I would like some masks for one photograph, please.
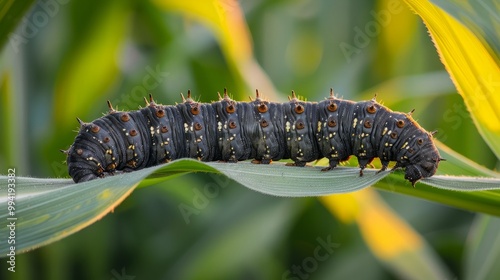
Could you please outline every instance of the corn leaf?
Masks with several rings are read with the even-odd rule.
[[[271,165],[257,165],[246,162],[234,164],[212,162],[206,163],[190,159],[182,159],[167,164],[148,168],[129,173],[120,174],[102,179],[76,184],[67,179],[44,179],[16,177],[15,213],[12,217],[17,217],[16,251],[23,252],[56,241],[93,223],[111,211],[132,192],[139,183],[144,180],[148,184],[190,172],[203,172],[220,173],[253,190],[263,193],[278,196],[297,197],[316,196],[351,192],[365,188],[388,176],[390,171],[378,172],[373,169],[366,170],[361,178],[358,169],[344,167],[328,172],[321,172],[321,167],[308,167],[302,168],[288,167],[281,163],[275,163]],[[452,192],[441,190],[448,196],[438,196],[437,201],[449,203],[450,197],[455,199],[459,207],[466,207],[472,205],[470,209],[500,215],[500,208],[491,206],[500,204],[498,192],[500,188],[500,179],[492,179],[481,187],[472,184],[465,190],[498,189],[494,191],[468,192]],[[431,199],[437,199],[432,196],[433,191],[421,184],[416,188],[411,188],[408,182],[401,182],[398,187],[392,184],[391,188],[398,192],[425,193]],[[0,176],[0,207],[6,210],[10,199],[7,195],[7,176]],[[4,254],[8,249],[7,243],[1,243],[0,254]],[[403,180],[401,174],[393,174],[390,180]],[[8,227],[1,227],[0,235],[8,235]],[[4,211],[0,216],[0,220],[5,221],[9,214]],[[474,197],[473,204],[464,203]]]
[[[429,244],[409,225],[385,204],[378,194],[372,189],[367,189],[353,193],[327,196],[321,197],[321,202],[336,216],[345,222],[356,222],[360,229],[361,234],[367,245],[373,253],[379,260],[398,274],[401,278],[408,279],[444,279],[451,278],[450,273]]]
[[[466,247],[465,270],[465,279],[473,279],[477,280],[482,279],[496,279],[500,273],[500,267],[496,262],[500,257],[500,235],[498,234],[500,230],[500,218],[483,215],[478,215],[475,220],[468,237]]]
[[[490,54],[498,60],[500,52],[500,12],[499,14],[500,5],[498,1],[492,0],[470,0],[466,1],[462,0],[431,0],[431,2],[438,6],[470,29],[486,47],[491,47],[491,51]]]
[[[59,109],[54,111],[55,118],[62,127],[74,126],[74,116],[82,116],[87,109],[93,106],[93,102],[112,86],[118,74],[118,58],[125,35],[126,25],[128,18],[127,5],[117,2],[110,2],[101,6],[102,11],[92,20],[87,28],[89,35],[82,38],[80,43],[69,51],[64,59],[56,81],[55,90],[54,107]]]
[[[481,40],[479,36],[469,29],[470,24],[465,25],[440,8],[427,1],[406,0],[412,9],[422,18],[428,29],[442,61],[450,75],[458,91],[462,96],[476,126],[486,142],[498,158],[500,158],[500,70],[498,57],[492,55],[492,48],[487,41],[497,41],[498,31],[484,34],[492,40]],[[498,30],[498,21],[494,22],[495,12],[499,9],[487,10],[483,9],[473,16],[492,19],[494,28]]]
[[[175,11],[183,13],[186,17],[198,20],[211,29],[219,43],[226,58],[230,64],[246,82],[246,86],[252,90],[258,87],[261,92],[265,92],[267,98],[275,100],[278,100],[279,96],[272,83],[253,56],[253,51],[250,32],[246,23],[243,12],[240,7],[238,1],[215,0],[203,1],[188,0],[184,1],[168,0],[154,0],[153,2],[161,8],[170,11]]]

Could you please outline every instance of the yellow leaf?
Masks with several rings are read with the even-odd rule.
[[[221,42],[222,47],[229,56],[232,61],[244,61],[248,59],[252,56],[252,51],[249,32],[246,26],[243,15],[237,2],[232,0],[186,0],[182,1],[176,0],[156,0],[155,2],[161,7],[173,10],[184,12],[201,21],[212,29],[215,33],[217,37]]]
[[[93,105],[96,100],[103,102],[99,97],[106,93],[114,83],[118,73],[118,60],[127,25],[126,24],[128,17],[128,6],[121,3],[117,3],[108,5],[107,11],[100,16],[94,19],[95,23],[91,30],[92,36],[88,36],[81,45],[71,50],[64,60],[58,75],[55,88],[55,106],[59,110],[54,110],[55,118],[65,126],[75,126],[75,116],[81,116]]]
[[[391,0],[379,0],[377,3],[377,10],[371,12],[377,23],[381,26],[378,44],[376,60],[377,70],[377,75],[386,78],[403,74],[408,71],[407,58],[414,55],[415,35],[418,25],[418,18],[412,16],[412,12],[407,8],[403,2]]]
[[[321,201],[330,212],[344,222],[356,222],[366,243],[374,255],[381,261],[404,278],[410,277],[414,279],[447,279],[449,272],[443,269],[445,265],[440,265],[440,261],[431,250],[422,237],[416,232],[402,219],[387,206],[373,189],[369,188],[352,193],[320,197]]]
[[[253,51],[250,33],[245,20],[243,12],[240,7],[238,1],[234,0],[154,0],[153,2],[163,9],[177,11],[186,15],[199,21],[211,29],[219,43],[229,63],[246,81],[246,85],[252,89],[258,88],[268,99],[278,100],[274,87],[267,76],[255,60],[253,56]]]
[[[475,124],[482,136],[496,155],[500,159],[500,72],[499,61],[490,54],[491,47],[486,45],[469,29],[443,10],[427,1],[405,0],[409,5],[423,20],[428,29],[443,63],[451,77],[458,91],[462,96]]]
[[[321,197],[322,202],[329,210],[343,221],[348,222],[357,221],[364,238],[367,243],[375,255],[382,259],[388,259],[393,258],[405,251],[414,251],[418,249],[422,246],[422,241],[419,235],[412,230],[404,221],[394,214],[384,204],[373,189],[365,189],[354,193],[326,196],[328,197]]]

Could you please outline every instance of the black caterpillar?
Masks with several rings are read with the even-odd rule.
[[[256,99],[249,102],[237,102],[230,99],[225,89],[220,101],[209,103],[200,103],[193,100],[189,91],[182,103],[175,105],[157,105],[151,95],[146,107],[136,111],[126,112],[116,111],[108,100],[109,114],[89,123],[80,122],[80,130],[74,142],[66,152],[69,174],[76,183],[90,180],[120,171],[132,171],[182,158],[194,158],[204,161],[216,161],[235,162],[252,158],[254,163],[269,164],[272,160],[291,159],[295,162],[287,165],[303,166],[307,163],[325,157],[329,159],[329,165],[323,171],[335,168],[339,162],[347,160],[352,154],[358,158],[361,177],[365,168],[376,157],[381,158],[382,170],[386,170],[390,161],[396,161],[394,168],[406,167],[405,177],[414,185],[420,179],[434,175],[441,159],[432,139],[434,133],[428,133],[411,118],[411,113],[394,112],[374,100],[356,102],[335,98],[331,89],[329,98],[317,103],[298,100],[293,92],[288,103],[276,103],[262,100],[256,90]]]

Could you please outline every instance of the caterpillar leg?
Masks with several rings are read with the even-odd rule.
[[[321,171],[328,171],[333,169],[338,165],[339,161],[338,159],[334,159],[330,158],[329,161],[329,166],[322,169]]]
[[[219,162],[222,163],[237,163],[238,161],[238,159],[233,155],[227,159],[223,159],[217,161]]]
[[[382,165],[381,169],[376,172],[376,174],[377,174],[386,170],[387,170],[389,162],[390,161],[382,160],[381,161]]]
[[[379,170],[375,173],[377,174],[386,170],[387,170],[387,165],[383,165],[380,170]]]
[[[292,166],[303,167],[305,166],[307,162],[300,161],[296,161],[292,163],[287,163],[286,166]]]
[[[233,155],[231,155],[231,156],[228,160],[227,162],[232,163],[237,163],[238,161],[238,159]]]
[[[253,159],[251,162],[251,163],[256,164],[269,164],[273,161],[270,159],[260,159],[262,160]]]
[[[363,171],[366,167],[368,165],[373,161],[373,158],[358,158],[358,162],[360,167],[360,177],[363,176]]]
[[[403,167],[403,165],[398,162],[397,162],[395,166],[390,170],[391,172],[399,168]]]
[[[87,174],[81,177],[76,180],[76,178],[74,179],[75,183],[79,183],[88,181],[93,180],[97,178],[99,178],[99,177],[92,173],[88,173],[90,174]]]

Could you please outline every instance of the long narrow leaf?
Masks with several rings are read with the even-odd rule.
[[[467,241],[465,265],[465,279],[472,279],[476,280],[485,279],[497,279],[500,272],[500,268],[498,265],[498,260],[500,257],[500,235],[498,234],[500,230],[500,219],[498,218],[485,215],[478,215],[473,225]]]
[[[112,210],[144,179],[149,176],[145,183],[189,172],[208,172],[221,173],[230,178],[255,191],[278,196],[300,197],[352,192],[372,185],[388,175],[388,171],[378,173],[374,170],[366,170],[361,178],[357,168],[341,168],[328,172],[321,172],[319,167],[296,168],[277,163],[270,165],[256,165],[245,162],[234,164],[212,162],[205,163],[190,159],[182,159],[171,163],[78,184],[66,179],[54,179],[16,178],[15,217],[18,217],[16,231],[17,245],[16,250],[23,252],[56,241],[93,223]],[[438,190],[447,194],[438,197],[437,201],[447,203],[443,197],[449,196],[459,202],[456,206],[463,207],[469,200],[474,202],[472,209],[500,216],[500,195],[498,191],[466,192],[453,192]],[[436,188],[427,188],[422,183],[416,188],[405,187],[401,173],[389,176],[393,182],[398,181],[399,185],[389,187],[399,192],[423,193],[432,199]],[[8,200],[7,193],[7,177],[0,175],[0,194],[0,207],[7,209]],[[491,179],[491,183],[487,183],[481,188],[490,189],[500,189],[500,179]],[[9,247],[4,242],[0,247],[0,255],[5,254]],[[8,228],[1,226],[0,235],[8,235]],[[0,220],[5,221],[9,213],[1,213]],[[464,190],[473,190],[470,186]]]
[[[439,174],[451,174],[449,175],[438,175],[422,180],[422,184],[417,184],[416,188],[404,188],[398,187],[406,183],[401,176],[388,176],[376,184],[375,187],[384,190],[413,196],[472,211],[486,213],[498,216],[500,215],[499,207],[500,203],[500,187],[499,174],[485,168],[458,154],[440,142],[437,143],[440,153],[447,160],[441,163],[438,170]],[[483,178],[487,177],[496,179],[486,179],[487,183],[480,186],[476,185],[473,180],[483,180],[478,178]],[[470,191],[474,189],[482,188],[482,191]],[[473,181],[467,183],[466,180]]]
[[[187,1],[165,0],[155,0],[153,1],[159,8],[171,11],[177,11],[182,13],[186,16],[198,20],[203,23],[212,30],[220,45],[228,61],[241,75],[245,81],[248,88],[252,90],[256,88],[266,93],[266,97],[274,100],[278,100],[277,91],[263,70],[253,56],[251,37],[248,27],[245,21],[243,12],[238,1],[224,1],[220,0],[210,1]]]
[[[126,33],[129,6],[124,2],[106,2],[99,8],[104,10],[89,22],[89,32],[92,36],[83,37],[82,42],[68,53],[63,60],[56,82],[55,88],[54,107],[59,109],[54,111],[54,116],[63,127],[74,126],[74,117],[83,115],[93,104],[98,96],[107,91],[113,84],[118,74],[118,62],[116,57],[120,52]]]
[[[326,196],[321,198],[321,202],[336,216],[345,222],[351,222],[356,221],[360,229],[361,234],[367,245],[376,257],[390,269],[398,274],[400,278],[409,279],[443,279],[450,278],[450,273],[424,238],[418,234],[415,230],[386,205],[374,189],[367,189],[359,192],[347,194]]]
[[[495,0],[432,0],[430,1],[437,5],[469,28],[479,39],[492,48],[491,55],[499,58],[500,50],[500,32],[498,28],[500,23],[499,3]]]
[[[431,35],[441,59],[457,88],[464,100],[479,131],[486,142],[496,155],[500,159],[500,69],[498,58],[491,55],[491,47],[487,45],[465,26],[440,8],[427,1],[406,0],[412,9],[421,16]],[[494,16],[484,12],[484,16]]]

